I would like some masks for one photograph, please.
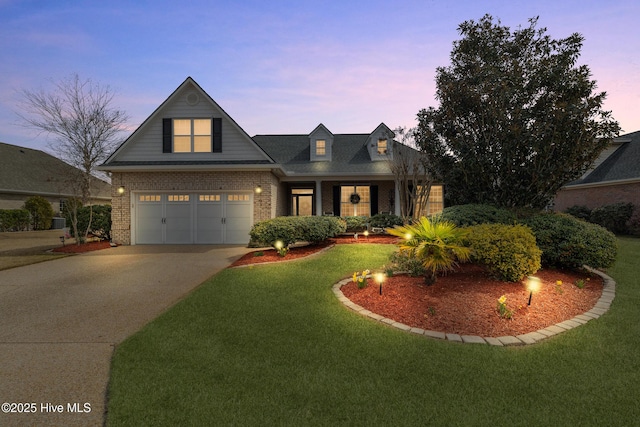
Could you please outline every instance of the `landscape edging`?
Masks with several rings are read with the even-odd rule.
[[[615,296],[616,283],[611,277],[600,271],[584,265],[586,270],[603,278],[603,286],[602,295],[591,310],[564,321],[530,333],[515,336],[483,337],[472,335],[461,335],[437,331],[431,331],[413,327],[384,317],[354,303],[343,294],[341,287],[352,281],[352,278],[346,278],[333,285],[332,290],[340,302],[348,308],[366,317],[407,332],[431,338],[471,344],[487,344],[497,346],[527,345],[534,344],[543,340],[579,326],[599,317],[608,311]]]

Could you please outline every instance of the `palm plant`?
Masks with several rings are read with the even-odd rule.
[[[406,251],[408,255],[421,261],[425,268],[425,283],[429,285],[434,284],[438,273],[452,270],[458,266],[458,262],[465,262],[469,259],[471,250],[461,244],[463,238],[466,232],[450,222],[436,218],[432,220],[422,216],[419,221],[414,224],[394,227],[386,230],[389,234],[403,238],[402,242],[398,244],[401,251]]]

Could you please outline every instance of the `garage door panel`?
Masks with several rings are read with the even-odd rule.
[[[155,197],[152,198],[147,197],[148,201],[139,200],[137,212],[137,229],[137,242],[143,244],[155,244],[162,243],[163,239],[163,207],[159,195],[156,201]]]
[[[178,196],[169,195],[166,203],[165,212],[165,223],[166,243],[177,244],[193,243],[192,232],[192,209],[188,194],[187,196],[180,195],[180,200],[177,200]]]
[[[223,243],[223,205],[218,197],[218,201],[197,203],[196,211],[196,243],[209,244]]]
[[[233,244],[245,244],[249,242],[249,233],[251,226],[251,222],[250,196],[246,194],[229,194],[226,199],[225,214],[225,223],[226,227],[225,234],[225,242]]]

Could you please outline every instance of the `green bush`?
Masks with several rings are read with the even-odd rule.
[[[497,208],[491,205],[477,204],[466,204],[447,207],[439,214],[442,220],[446,220],[455,224],[459,227],[465,227],[482,224],[498,223],[512,225],[516,222],[516,218],[515,214],[508,210],[501,208]]]
[[[269,246],[273,246],[276,241],[282,241],[285,247],[298,241],[304,241],[312,243],[318,243],[345,231],[345,221],[338,217],[316,216],[292,216],[288,217],[279,217],[258,222],[251,229],[250,234],[252,241],[258,244]]]
[[[77,214],[78,224],[77,222],[78,233],[83,237],[89,225],[89,219],[91,215],[91,226],[88,232],[103,240],[111,240],[111,205],[93,205],[91,206],[87,206],[79,207]],[[65,214],[67,224],[71,224],[71,213],[67,210]],[[73,227],[70,228],[71,237],[76,237],[74,234]]]
[[[577,268],[587,265],[594,268],[608,268],[614,264],[617,254],[617,241],[615,235],[601,226],[583,221],[567,214],[555,213],[541,213],[522,220],[522,222],[530,227],[536,237],[537,245],[542,251],[542,263],[546,266]]]
[[[28,229],[30,221],[30,215],[28,210],[22,209],[16,209],[4,210],[0,209],[0,231],[23,231]]]
[[[364,216],[347,216],[342,218],[346,224],[346,231],[351,232],[359,232],[364,231],[367,227],[367,225],[369,218]]]
[[[32,196],[25,201],[24,208],[28,211],[31,216],[31,224],[33,230],[47,230],[51,228],[52,221],[54,214],[51,204],[44,198],[40,196]]]
[[[419,259],[415,257],[410,255],[409,251],[400,251],[402,250],[394,252],[390,257],[390,260],[393,266],[392,265],[391,271],[408,272],[411,276],[416,277],[423,276],[427,273],[427,269],[424,267],[423,262]]]
[[[541,268],[541,251],[536,245],[536,240],[532,232],[528,227],[521,225],[483,224],[475,226],[469,227],[466,242],[472,250],[472,259],[488,268],[491,273],[502,280],[514,282],[520,280],[525,276],[533,274]]]
[[[583,205],[574,205],[574,206],[567,208],[564,212],[577,218],[582,220],[589,221],[591,213],[591,209]]]
[[[393,214],[376,214],[370,218],[368,222],[371,227],[383,228],[384,229],[393,227],[397,225],[403,225],[403,221],[401,217]]]
[[[634,206],[632,203],[617,203],[615,204],[607,205],[593,209],[590,214],[589,221],[604,227],[614,233],[621,234],[625,234],[629,233],[628,223],[633,214]]]

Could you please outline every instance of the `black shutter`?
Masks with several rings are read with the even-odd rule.
[[[371,216],[375,215],[377,214],[379,209],[378,202],[378,187],[377,185],[374,185],[370,186],[370,204]]]
[[[218,153],[222,152],[222,118],[212,118],[212,139],[213,137],[212,151]]]
[[[172,153],[172,118],[162,118],[163,128],[163,153]]]
[[[339,186],[333,186],[333,206],[334,216],[340,216],[341,214],[340,210],[341,204],[341,187]]]

